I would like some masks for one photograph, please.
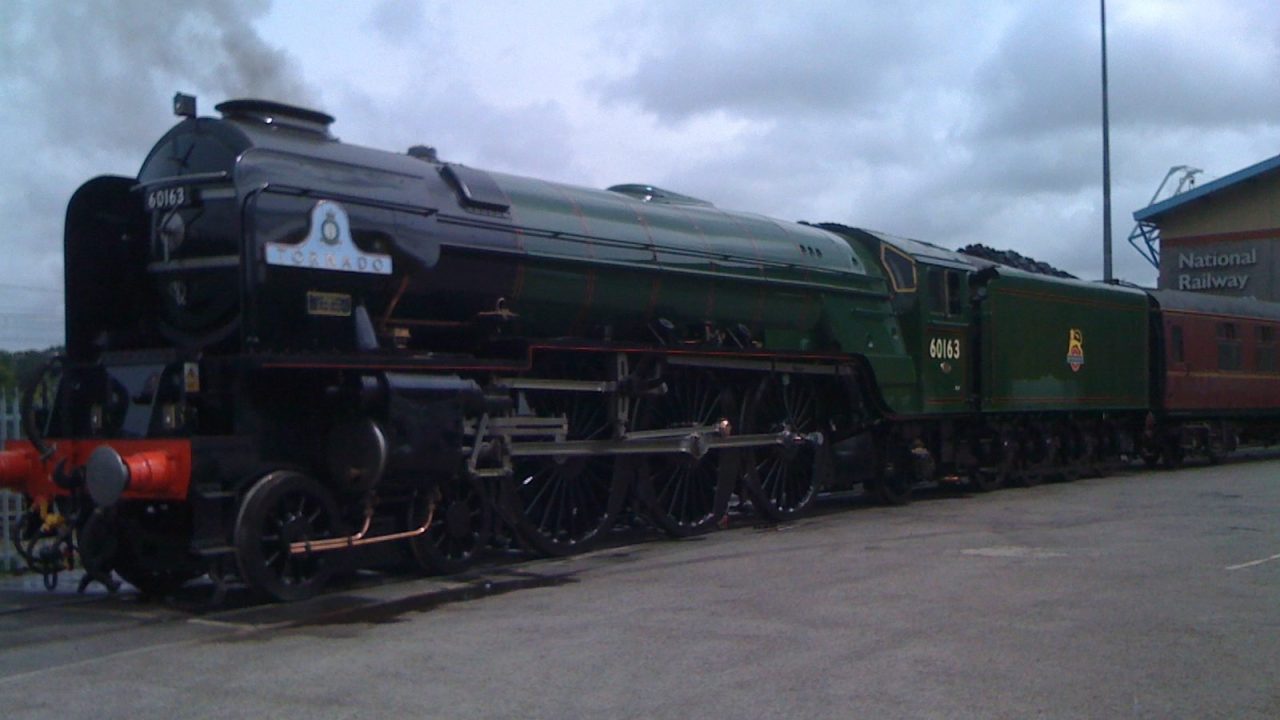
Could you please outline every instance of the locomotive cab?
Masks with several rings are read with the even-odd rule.
[[[928,243],[855,228],[845,228],[841,231],[876,256],[888,281],[892,307],[901,327],[905,343],[915,362],[912,392],[893,407],[901,415],[963,414],[974,411],[974,329],[973,277],[987,263]]]

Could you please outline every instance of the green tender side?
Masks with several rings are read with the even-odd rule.
[[[983,409],[990,412],[1091,411],[1138,410],[1148,406],[1148,360],[1149,308],[1147,295],[1140,290],[1030,274],[1002,267],[987,284],[987,298],[980,304],[982,357],[981,400]]]

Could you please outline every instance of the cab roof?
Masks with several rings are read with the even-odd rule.
[[[962,269],[975,272],[994,265],[995,263],[951,250],[923,241],[912,239],[872,230],[823,223],[821,227],[855,237],[859,236],[874,243],[887,245],[896,249],[916,261]]]

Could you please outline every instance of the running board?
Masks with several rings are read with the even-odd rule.
[[[501,455],[507,457],[594,457],[614,455],[683,454],[699,459],[710,451],[778,446],[819,446],[825,444],[825,436],[819,432],[804,434],[785,429],[779,432],[733,435],[730,421],[723,419],[712,425],[668,428],[628,432],[619,437],[599,440],[567,440],[567,420],[564,416],[547,418],[524,416],[491,417],[485,416],[477,421],[467,421],[465,432],[473,442],[462,450],[470,456],[470,471],[483,473],[480,450],[493,448],[495,442],[502,447]],[[500,474],[499,468],[490,468]]]
[[[691,432],[687,429],[679,434],[668,437],[627,437],[611,440],[589,440],[554,442],[528,442],[512,443],[509,447],[510,456],[542,456],[563,457],[650,454],[686,454],[698,459],[713,450],[752,448],[782,445],[820,445],[824,441],[820,432],[805,435],[784,431],[774,434],[757,434],[733,436],[722,436],[715,432]]]

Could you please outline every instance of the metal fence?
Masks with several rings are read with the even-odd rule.
[[[14,571],[22,567],[21,560],[9,539],[11,529],[18,520],[24,509],[24,502],[21,495],[0,489],[0,557],[0,572]],[[10,394],[0,390],[0,449],[6,440],[21,438],[21,424],[19,418],[19,401],[17,393]]]

